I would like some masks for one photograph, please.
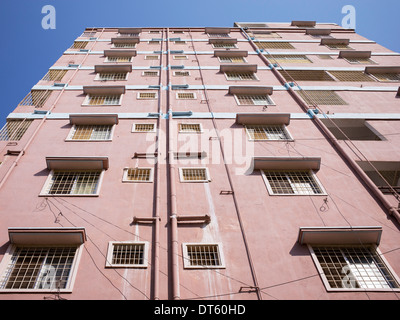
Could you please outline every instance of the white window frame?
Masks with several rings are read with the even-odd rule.
[[[197,98],[197,96],[195,92],[177,92],[176,95],[176,99],[179,100],[196,100]],[[179,94],[181,93],[189,93],[193,94],[193,98],[179,98]]]
[[[146,241],[109,241],[108,246],[106,262],[106,267],[111,268],[146,268],[148,267],[149,257],[149,243]],[[144,253],[143,260],[143,264],[113,264],[112,262],[114,246],[119,244],[123,245],[126,244],[140,245],[144,246],[143,253]]]
[[[158,98],[158,92],[152,92],[150,93],[155,93],[155,97],[153,98],[146,98],[140,97],[140,94],[143,93],[148,93],[144,91],[140,91],[142,92],[138,92],[137,95],[137,100],[157,100]]]
[[[136,47],[136,43],[118,43],[125,46],[116,46],[116,45],[114,42],[111,47],[111,48],[120,49],[135,49]]]
[[[70,131],[66,139],[64,140],[67,141],[79,142],[81,141],[86,142],[90,142],[112,141],[113,136],[115,128],[115,124],[114,126],[113,124],[110,133],[110,137],[107,139],[73,139],[73,136],[76,130],[79,125],[74,124],[70,130]],[[96,124],[91,124],[93,125],[86,125],[89,126],[96,126]],[[99,125],[97,126],[101,126],[103,125]],[[83,126],[85,126],[84,124]]]
[[[144,60],[158,60],[160,59],[160,55],[154,54],[148,54],[150,55],[145,55]],[[155,59],[151,59],[147,57],[158,57]]]
[[[126,167],[123,169],[123,173],[122,182],[127,183],[150,183],[154,181],[154,172],[153,168],[149,167],[135,167],[137,168],[131,167]],[[128,177],[128,170],[131,169],[139,169],[150,170],[149,180],[129,180]]]
[[[191,75],[190,71],[186,70],[176,70],[178,71],[173,71],[173,76],[176,77],[180,77],[191,76]],[[189,74],[187,75],[179,75],[175,74],[178,72],[186,72]]]
[[[236,56],[236,57],[238,57],[242,58],[243,60],[243,62],[234,62],[230,61],[226,62],[228,61],[224,61],[220,58],[235,58],[235,57],[235,56],[231,57],[230,56],[222,57],[218,56],[218,59],[220,63],[233,63],[231,64],[238,63],[246,63],[248,62],[246,58],[241,56]]]
[[[268,179],[265,174],[264,170],[260,170],[265,184],[267,189],[270,196],[326,196],[327,194],[323,186],[317,177],[317,176],[313,170],[309,170],[308,172],[312,178],[321,190],[321,193],[315,193],[311,194],[305,193],[295,193],[295,189],[294,191],[293,189],[294,193],[274,193]],[[279,171],[287,171],[283,169]],[[305,170],[300,170],[303,171],[307,171]]]
[[[96,107],[111,106],[118,106],[122,105],[122,102],[124,94],[120,94],[120,97],[118,103],[112,104],[107,104],[95,105],[89,104],[90,98],[92,95],[91,94],[87,94],[83,103],[82,102],[82,106]],[[109,96],[106,94],[102,95],[99,95],[100,96]],[[97,95],[93,95],[93,96],[97,96]]]
[[[100,174],[97,187],[96,192],[92,194],[51,194],[47,192],[50,191],[50,186],[52,182],[54,176],[56,172],[61,171],[61,172],[66,171],[76,172],[81,171],[93,171],[91,170],[82,170],[78,169],[70,170],[66,169],[64,170],[51,170],[45,182],[39,195],[39,196],[54,197],[98,197],[100,194],[100,192],[102,184],[105,171],[104,169],[97,171],[101,171]]]
[[[224,269],[226,268],[224,256],[222,243],[218,242],[214,242],[216,243],[182,243],[183,263],[184,269]],[[217,246],[219,255],[219,260],[220,264],[215,266],[211,266],[193,265],[190,264],[190,259],[188,253],[188,246],[193,246],[191,245],[204,246]]]
[[[129,59],[129,61],[117,62],[119,61],[111,61],[109,60],[110,56],[106,56],[106,59],[105,57],[104,63],[129,63],[133,61],[133,57],[128,57]],[[121,57],[116,56],[115,58],[126,58],[122,56],[119,56]],[[111,58],[113,58],[112,56]]]
[[[173,55],[173,60],[188,60],[188,56],[184,54],[177,54]],[[182,58],[177,58],[178,56]]]
[[[236,49],[238,48],[236,44],[232,43],[212,43],[212,48],[217,49],[221,49],[225,48],[226,49]],[[226,47],[225,45],[230,45],[228,46],[230,47]],[[223,45],[223,46],[219,46],[219,45]],[[233,45],[233,46],[229,46],[231,45]],[[215,46],[216,45],[218,46]]]
[[[282,124],[272,125],[264,124],[266,125],[258,125],[261,127],[269,127],[267,126],[276,127],[281,127],[282,130],[287,137],[288,138],[282,139],[273,139],[269,138],[263,139],[252,139],[252,138],[246,125],[245,124],[245,128],[248,138],[249,141],[286,141],[284,142],[290,141],[294,141],[286,125]],[[268,132],[264,131],[268,138]]]
[[[68,244],[62,245],[20,245],[10,244],[8,247],[6,252],[0,264],[0,283],[5,282],[6,273],[12,261],[13,256],[16,251],[19,247],[46,248],[63,247],[76,247],[76,250],[71,269],[68,279],[67,283],[66,288],[62,288],[56,289],[52,288],[36,289],[8,289],[6,288],[0,289],[0,293],[31,293],[35,292],[40,293],[49,292],[53,292],[56,290],[61,293],[69,293],[73,291],[73,289],[83,249],[83,244],[79,245],[72,245]],[[40,276],[40,272],[38,278],[38,280]]]
[[[146,77],[159,77],[160,73],[159,74],[159,70],[146,70],[142,71],[142,72],[141,76]],[[144,74],[147,72],[155,72],[158,74],[154,75],[148,75]]]
[[[229,79],[228,74],[227,76],[227,72],[224,72],[225,77],[227,81],[259,81],[259,79],[257,75],[257,73],[253,72],[248,72],[253,74],[253,79]],[[239,73],[237,74],[244,73],[248,73],[246,72],[233,72],[235,73]]]
[[[185,134],[199,134],[203,133],[203,127],[201,123],[184,123],[180,122],[179,124],[178,122],[178,133]],[[199,125],[200,129],[200,131],[182,131],[180,128],[180,124],[195,125]]]
[[[206,183],[211,182],[210,174],[209,173],[209,169],[206,167],[180,167],[179,170],[179,174],[180,182],[185,183]],[[183,170],[186,169],[200,169],[205,170],[205,174],[206,178],[205,180],[186,180],[184,179]]]
[[[131,132],[136,133],[155,133],[156,131],[156,124],[152,123],[133,123]],[[143,125],[141,124],[147,125],[152,124],[153,126],[153,130],[149,131],[137,131],[136,129],[136,125]]]
[[[101,79],[101,74],[117,74],[121,72],[100,72],[98,73],[97,73],[94,80],[97,81],[105,82],[108,81],[126,81],[128,80],[128,76],[129,72],[122,72],[120,73],[125,73],[125,78],[123,79]]]
[[[263,106],[268,105],[268,106],[272,105],[276,105],[271,96],[272,95],[267,94],[266,96],[267,96],[268,103],[264,104],[241,104],[237,96],[237,94],[234,94],[234,97],[236,102],[238,106]],[[240,95],[249,96],[258,96],[256,95],[246,94],[242,94]]]
[[[182,45],[187,44],[187,41],[185,40],[175,40],[174,43],[176,45]]]

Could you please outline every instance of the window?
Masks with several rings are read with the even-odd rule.
[[[126,72],[124,73],[98,73],[95,80],[106,81],[116,81],[127,80],[127,74]]]
[[[358,162],[358,164],[361,168],[372,181],[380,190],[383,194],[391,194],[400,193],[400,162],[394,161],[369,161],[371,162],[363,161]]]
[[[393,276],[378,252],[373,246],[310,246],[312,255],[317,264],[322,271],[321,275],[325,280],[329,289],[348,289],[350,290],[359,289],[363,290],[368,289],[388,289],[399,288],[399,285],[394,276]]]
[[[223,258],[222,245],[218,243],[202,244],[204,243],[183,243],[183,260],[185,268],[225,268],[225,264]]]
[[[350,50],[354,49],[352,48],[347,44],[343,44],[337,43],[339,44],[326,44],[326,48],[327,47],[332,50]]]
[[[41,195],[61,195],[65,196],[76,195],[84,195],[88,196],[93,195],[98,195],[100,183],[103,171],[101,170],[52,170],[49,176],[41,193]]]
[[[145,60],[159,60],[159,55],[145,55]]]
[[[295,49],[295,48],[291,43],[287,42],[282,42],[278,41],[274,42],[270,41],[271,42],[260,42],[256,41],[258,42],[254,42],[259,49]]]
[[[374,73],[372,74],[378,81],[387,82],[396,82],[400,81],[400,73]]]
[[[159,71],[143,71],[142,74],[142,76],[156,77],[159,76]]]
[[[243,63],[247,62],[245,58],[241,56],[220,56],[218,58],[221,63]]]
[[[85,49],[86,47],[89,42],[87,41],[75,41],[73,45],[72,45],[70,49]]]
[[[8,119],[6,123],[2,129],[0,131],[0,141],[19,141],[23,136],[28,129],[31,124],[32,124],[33,120],[23,119],[13,120],[15,119]]]
[[[67,140],[96,141],[104,141],[111,140],[113,128],[113,125],[74,125],[71,130],[68,136]]]
[[[328,90],[301,90],[296,92],[310,105],[347,105],[347,104],[336,92]]]
[[[341,140],[348,140],[348,139],[356,141],[381,141],[382,135],[376,130],[364,119],[322,119],[322,121],[335,137],[336,139]]]
[[[269,59],[271,63],[312,63],[312,61],[305,55],[285,55],[279,54],[281,55],[265,55],[267,59]]]
[[[42,80],[47,81],[61,81],[65,75],[68,71],[69,70],[49,70],[47,74],[42,78]]]
[[[128,268],[126,267],[146,268],[148,265],[148,242],[137,242],[131,241],[119,242],[111,241],[109,243],[106,264],[107,267],[121,267]]]
[[[285,127],[286,126],[278,125],[245,125],[246,131],[248,135],[250,140],[291,140],[291,138]]]
[[[315,175],[312,171],[306,170],[290,170],[286,171],[276,170],[261,170],[262,174],[268,190],[271,195],[312,195],[325,194],[317,179]]]
[[[123,182],[152,182],[153,180],[153,172],[151,168],[125,168],[123,174]]]
[[[113,44],[114,48],[134,48],[136,47],[136,43],[115,43]]]
[[[104,105],[102,106],[111,105],[121,105],[122,95],[95,95],[89,94],[91,95],[88,95],[84,103],[84,105],[97,106]]]
[[[227,33],[208,33],[208,37],[213,38],[228,38],[231,36]]]
[[[335,79],[325,71],[323,70],[279,70],[279,71],[284,78],[289,82],[294,81],[335,81]]]
[[[153,100],[157,99],[157,92],[138,92],[137,97],[137,99],[144,100]]]
[[[196,94],[191,92],[178,92],[180,93],[176,93],[176,98],[180,100],[186,100],[190,99],[191,100],[196,99]]]
[[[145,123],[135,123],[132,128],[132,132],[155,132],[155,124]]]
[[[226,79],[229,80],[235,80],[239,81],[250,80],[258,80],[258,79],[255,74],[256,73],[250,72],[225,72]]]
[[[187,60],[188,58],[188,56],[186,55],[174,55],[173,58],[175,60]]]
[[[178,124],[179,132],[182,133],[201,133],[202,131],[202,129],[201,124],[190,124],[180,123]]]
[[[253,95],[239,94],[235,94],[235,98],[238,105],[273,105],[274,103],[268,94],[264,95]]]
[[[174,41],[174,45],[175,44],[179,45],[186,44],[186,41],[182,40],[176,40],[178,41]]]
[[[355,81],[362,82],[371,82],[376,81],[367,74],[362,71],[329,71],[329,74],[335,77],[338,81],[351,82],[357,82]]]
[[[6,269],[0,280],[0,290],[56,290],[70,289],[72,286],[71,281],[73,272],[75,268],[79,247],[75,246],[32,246],[12,245],[10,253],[10,259],[7,263]]]
[[[372,59],[368,58],[361,58],[353,57],[355,58],[348,57],[344,59],[351,64],[377,64]]]
[[[148,41],[148,43],[149,45],[153,45],[160,44],[160,41],[158,40],[152,40]]]
[[[232,43],[212,43],[212,47],[218,49],[216,48],[221,48],[230,49],[237,48],[236,44]]]
[[[173,76],[181,77],[190,76],[190,72],[188,71],[174,71],[173,74]]]
[[[19,104],[19,106],[34,106],[37,108],[42,108],[48,99],[51,94],[52,91],[48,90],[31,90],[31,91]]]
[[[105,60],[105,62],[132,62],[132,57],[128,56],[107,56]]]
[[[207,182],[211,181],[209,177],[208,169],[206,168],[179,168],[180,177],[180,181],[183,182]]]
[[[253,37],[256,39],[261,38],[261,39],[266,38],[281,38],[281,37],[278,33],[269,31],[252,31],[248,33]]]

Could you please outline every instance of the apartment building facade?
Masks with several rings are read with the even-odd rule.
[[[87,28],[62,55],[8,117],[1,132],[0,199],[2,213],[0,227],[0,299],[59,299],[144,300],[154,299],[301,300],[328,299],[337,300],[398,299],[400,292],[400,215],[399,211],[400,165],[400,55],[350,30],[333,24],[310,21],[293,21],[288,23],[235,22],[233,27],[177,28]]]

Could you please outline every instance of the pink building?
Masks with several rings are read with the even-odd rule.
[[[335,300],[398,299],[400,288],[400,215],[399,211],[400,169],[400,55],[335,24],[293,21],[289,23],[267,23],[236,22],[232,28],[88,28],[60,58],[9,116],[1,132],[0,199],[1,206],[0,241],[0,299],[43,299],[49,296],[66,299],[139,300],[158,299],[299,300],[330,299]]]

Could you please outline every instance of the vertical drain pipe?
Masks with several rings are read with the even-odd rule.
[[[180,300],[179,272],[178,251],[179,250],[178,243],[178,232],[177,209],[177,200],[175,179],[176,175],[176,169],[174,165],[173,138],[172,131],[174,133],[172,119],[173,121],[173,115],[170,104],[170,92],[171,88],[170,79],[170,67],[169,63],[170,59],[169,52],[169,28],[167,28],[166,36],[167,46],[166,48],[167,52],[167,83],[168,87],[167,96],[168,120],[168,159],[169,175],[170,197],[170,214],[171,238],[171,250],[172,284],[172,292],[173,300]]]

